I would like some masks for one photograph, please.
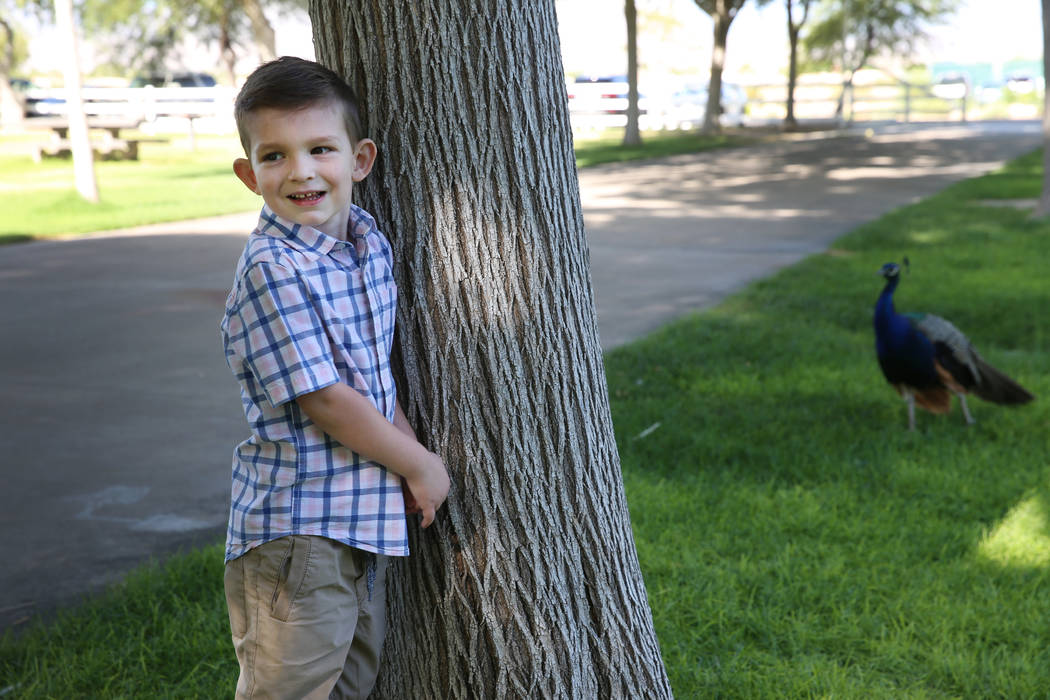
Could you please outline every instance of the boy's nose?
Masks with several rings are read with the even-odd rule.
[[[294,156],[291,163],[290,178],[297,181],[308,180],[314,176],[314,170],[311,158],[304,156]]]

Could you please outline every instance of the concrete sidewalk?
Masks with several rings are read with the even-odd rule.
[[[221,539],[226,518],[231,450],[247,434],[235,383],[223,360],[217,326],[234,267],[255,213],[74,238],[0,247],[0,298],[5,326],[0,352],[0,448],[6,484],[0,492],[0,525],[5,533],[0,574],[0,629],[23,624],[30,617],[99,590],[150,557]],[[606,349],[631,340],[686,312],[707,307],[746,283],[823,249],[839,235],[894,208],[935,192],[955,180],[980,174],[1042,144],[1039,123],[883,127],[869,136],[859,131],[772,142],[751,147],[588,169],[580,177],[602,344]]]

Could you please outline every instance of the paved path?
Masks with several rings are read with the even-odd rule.
[[[234,383],[222,357],[217,326],[233,269],[254,214],[144,228],[128,234],[0,246],[0,306],[4,327],[0,353],[0,456],[5,484],[0,491],[0,629],[21,624],[27,617],[99,590],[151,556],[220,539],[225,525],[230,450],[247,434]],[[926,127],[885,127],[869,138],[860,133],[828,138],[808,138],[636,164],[599,167],[580,174],[602,343],[607,349],[638,336],[687,311],[708,306],[749,281],[824,248],[839,235],[891,209],[937,191],[953,180],[979,174],[1041,144],[1038,123]]]

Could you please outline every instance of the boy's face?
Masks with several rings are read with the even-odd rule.
[[[233,170],[247,187],[261,196],[273,212],[289,221],[310,226],[338,239],[345,239],[353,184],[364,179],[371,170],[378,149],[370,139],[362,139],[352,145],[339,105],[333,103],[322,103],[295,110],[264,108],[250,114],[246,123],[251,151],[248,158],[236,159]]]

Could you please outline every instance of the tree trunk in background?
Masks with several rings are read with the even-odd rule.
[[[0,126],[11,127],[20,127],[23,123],[25,114],[23,101],[11,86],[10,78],[14,65],[14,32],[10,24],[4,18],[0,16],[0,39],[5,47],[3,54],[0,58]]]
[[[72,0],[54,0],[58,40],[66,46],[67,55],[64,64],[64,77],[69,133],[74,169],[75,186],[81,197],[94,204],[100,201],[94,169],[93,151],[90,144],[88,128],[81,95],[81,75]]]
[[[275,33],[263,10],[260,0],[242,0],[242,6],[251,23],[253,39],[261,62],[268,62],[277,58],[276,50]]]
[[[787,130],[794,130],[798,127],[795,111],[795,93],[797,85],[798,71],[798,45],[801,28],[808,18],[809,0],[801,0],[802,10],[802,18],[796,23],[794,19],[794,0],[787,0],[787,24],[789,40],[789,70],[785,120],[784,125]]]
[[[236,69],[236,54],[230,28],[231,19],[228,13],[223,15],[219,27],[220,33],[219,42],[220,54],[225,76],[225,84],[233,86],[237,86]]]
[[[629,146],[641,145],[641,138],[639,126],[639,100],[638,77],[637,42],[637,16],[635,0],[625,0],[625,15],[627,34],[627,55],[628,99],[627,124],[622,145]]]
[[[722,112],[721,99],[722,76],[725,63],[728,33],[733,17],[729,8],[736,0],[717,0],[715,4],[717,9],[711,16],[714,23],[713,36],[713,45],[708,90],[708,96],[702,132],[706,134],[720,133],[721,129],[720,117]]]
[[[386,698],[670,698],[632,535],[611,421],[594,308],[553,0],[353,0],[338,3],[311,0],[310,10],[318,59],[346,75],[366,105],[366,130],[381,146],[377,168],[358,189],[359,198],[393,240],[400,293],[398,370],[401,401],[421,440],[442,455],[452,472],[453,489],[434,526],[424,532],[411,527],[412,556],[393,567],[389,589],[390,628],[376,696]]]
[[[0,126],[18,128],[24,124],[25,108],[23,101],[10,85],[10,76],[4,72],[0,70]]]
[[[1043,129],[1043,161],[1044,171],[1041,198],[1033,214],[1034,216],[1043,217],[1050,216],[1050,90],[1044,88]],[[1043,43],[1044,47],[1043,63],[1044,75],[1050,79],[1050,0],[1042,0]]]

